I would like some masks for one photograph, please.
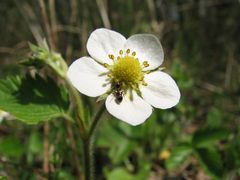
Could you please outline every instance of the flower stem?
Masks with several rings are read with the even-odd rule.
[[[91,137],[94,133],[94,132],[96,129],[101,117],[105,110],[105,107],[104,102],[101,106],[93,119],[92,123],[89,130],[88,137]]]
[[[104,103],[103,103],[94,117],[92,121],[91,125],[89,129],[87,138],[85,139],[83,139],[83,150],[84,156],[85,174],[85,180],[94,180],[94,156],[93,149],[94,133],[100,120],[103,113],[104,113],[105,107]]]
[[[103,113],[104,113],[105,107],[104,102],[101,106],[91,122],[89,129],[85,127],[84,115],[84,111],[83,106],[78,93],[68,80],[66,80],[66,83],[72,96],[72,97],[76,104],[77,124],[79,128],[79,133],[83,143],[83,158],[84,164],[85,180],[94,180],[94,166],[93,164],[94,160],[93,151],[93,147],[94,133],[100,120]]]
[[[84,164],[85,180],[92,180],[94,179],[93,172],[93,162],[92,145],[91,138],[83,140],[83,152]]]
[[[82,103],[79,95],[77,91],[71,84],[67,78],[65,81],[72,96],[72,98],[75,102],[76,103],[77,117],[77,123],[79,130],[80,135],[82,139],[86,136],[87,136],[86,131],[86,130],[83,119],[84,115],[84,111]]]

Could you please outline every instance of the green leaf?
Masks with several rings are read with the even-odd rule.
[[[235,135],[231,140],[230,142],[226,144],[225,151],[224,155],[225,155],[224,159],[226,164],[225,168],[233,170],[240,169],[240,129],[239,127]]]
[[[142,158],[141,159],[139,162],[139,169],[138,174],[135,175],[135,179],[139,180],[143,180],[150,179],[147,177],[149,177],[152,171],[151,172],[151,168],[152,164],[149,162],[150,161]]]
[[[29,151],[32,153],[41,153],[43,148],[43,145],[42,140],[43,142],[41,135],[37,132],[32,132],[31,136],[30,134],[29,143]]]
[[[198,148],[200,149],[196,149],[197,154],[199,159],[199,161],[204,169],[209,175],[213,176],[213,177],[218,179],[218,178],[222,177],[223,173],[223,166],[222,161],[220,155],[216,149],[212,148]]]
[[[0,154],[12,157],[19,157],[23,154],[24,150],[24,146],[23,145],[19,140],[18,138],[11,136],[9,137],[7,137],[3,139],[0,139]]]
[[[212,146],[214,142],[227,138],[229,134],[229,131],[227,129],[223,129],[217,128],[219,129],[203,129],[196,132],[193,137],[192,142],[193,146],[196,147],[203,147]]]
[[[224,111],[221,110],[221,109],[214,107],[212,107],[209,111],[207,115],[207,119],[206,123],[207,127],[212,127],[212,128],[221,126],[222,123],[224,118]]]
[[[36,68],[36,69],[40,69],[44,67],[44,65],[45,65],[43,61],[38,60],[29,58],[30,59],[25,59],[20,62],[21,65],[28,66],[32,66]]]
[[[113,163],[115,164],[120,163],[126,159],[135,149],[136,147],[136,143],[132,142],[127,139],[122,138],[122,140],[120,139],[118,140],[118,144],[114,144],[116,145],[110,149],[109,155],[112,160]]]
[[[117,168],[112,171],[108,173],[107,173],[106,177],[107,175],[107,180],[133,180],[135,179],[134,176],[129,173],[123,168]]]
[[[120,132],[112,127],[115,127],[113,126],[109,123],[103,123],[100,129],[99,129],[101,132],[101,138],[98,138],[96,142],[98,147],[107,148],[109,148],[108,155],[114,165],[115,164],[122,163],[129,155],[135,151],[137,147],[137,143],[133,141],[128,138],[126,138],[127,134],[126,136],[125,132]],[[119,123],[116,121],[112,123]]]
[[[69,172],[62,170],[59,172],[58,171],[57,179],[60,180],[74,180],[74,178]]]
[[[185,161],[192,152],[192,148],[190,144],[181,144],[176,146],[172,149],[170,157],[166,160],[166,164],[165,164],[167,169],[170,170],[176,169],[178,167]]]
[[[1,176],[0,174],[0,180],[7,180],[7,177]]]
[[[29,42],[29,46],[31,50],[32,51],[30,56],[26,59],[21,62],[22,65],[28,66],[32,66],[38,69],[45,67],[43,66],[48,66],[60,76],[65,78],[66,76],[67,71],[68,67],[66,63],[60,54],[52,51],[49,48],[46,41],[44,39],[41,46],[37,46],[30,43]]]
[[[49,78],[44,79],[39,76],[33,78],[29,75],[25,75],[27,76],[23,78],[15,77],[8,78],[4,80],[0,80],[0,109],[4,110],[14,116],[18,119],[28,124],[36,124],[40,122],[52,119],[63,115],[67,108],[68,104],[66,98],[66,94],[63,89],[59,88],[53,80]]]

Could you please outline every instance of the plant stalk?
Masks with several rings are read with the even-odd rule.
[[[89,130],[88,134],[88,138],[89,137],[93,136],[94,132],[95,131],[100,120],[102,115],[103,114],[105,110],[105,106],[104,103],[103,103],[94,117],[92,121],[92,123]]]
[[[85,139],[83,139],[83,150],[85,170],[85,180],[94,180],[94,149],[93,151],[94,132],[96,131],[98,123],[99,123],[102,115],[103,115],[105,108],[105,107],[104,103],[103,103],[94,117],[92,121],[91,125],[89,129],[87,138]]]
[[[78,126],[80,135],[83,140],[87,135],[86,130],[84,123],[84,120],[82,119],[84,116],[84,112],[82,103],[80,99],[80,97],[77,91],[76,90],[71,84],[68,79],[65,79],[66,85],[67,85],[70,92],[72,96],[72,100],[74,100],[76,105],[76,110],[77,118],[76,122]]]
[[[77,113],[77,121],[76,121],[79,128],[79,133],[82,140],[83,146],[83,158],[84,164],[85,180],[94,180],[94,166],[93,161],[94,163],[93,149],[93,145],[94,133],[96,130],[98,124],[104,112],[105,108],[104,102],[101,106],[98,111],[92,119],[90,127],[88,128],[85,127],[84,115],[84,111],[83,106],[78,93],[68,80],[66,80],[67,85],[74,101],[75,101]]]
[[[83,140],[83,152],[84,164],[85,180],[94,180],[94,175],[93,158],[92,145],[91,138]]]

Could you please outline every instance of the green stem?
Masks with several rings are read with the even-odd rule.
[[[83,143],[83,155],[85,176],[85,180],[94,180],[94,173],[93,175],[94,169],[93,163],[94,161],[93,153],[92,144],[93,146],[94,133],[100,120],[103,113],[105,109],[105,107],[104,102],[101,106],[91,122],[92,122],[89,129],[86,129],[83,121],[84,115],[83,106],[78,93],[68,80],[66,80],[67,85],[72,96],[74,101],[76,102],[77,114],[77,123],[79,128],[79,132]]]
[[[93,162],[92,145],[91,138],[83,140],[83,152],[84,164],[85,180],[92,180],[94,179],[93,172],[94,168],[93,167]]]
[[[105,110],[105,106],[104,103],[103,103],[96,114],[93,120],[89,130],[88,137],[91,137],[96,129],[101,117]]]
[[[85,170],[85,180],[94,180],[94,166],[93,161],[94,163],[93,145],[94,137],[94,133],[100,120],[103,113],[104,113],[105,107],[104,103],[103,103],[94,117],[92,121],[92,123],[88,132],[88,135],[86,139],[83,139],[83,147]]]
[[[84,110],[83,112],[83,107],[82,103],[80,99],[79,93],[77,91],[71,84],[67,78],[65,81],[73,98],[74,102],[75,100],[77,111],[77,124],[79,128],[80,135],[82,139],[86,137],[87,136],[86,131],[86,127],[85,129],[84,123],[82,118],[85,116],[83,114]]]

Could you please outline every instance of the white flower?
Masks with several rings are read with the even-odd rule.
[[[91,97],[106,97],[105,105],[108,112],[117,118],[132,125],[137,125],[143,123],[151,114],[153,109],[152,107],[163,109],[171,108],[179,102],[180,96],[179,90],[174,80],[167,74],[161,71],[159,68],[163,61],[164,56],[162,47],[159,41],[155,36],[148,34],[140,34],[134,35],[127,39],[119,33],[108,29],[101,28],[92,32],[87,43],[87,50],[91,57],[83,57],[78,59],[70,65],[67,75],[74,87],[84,94]]]

